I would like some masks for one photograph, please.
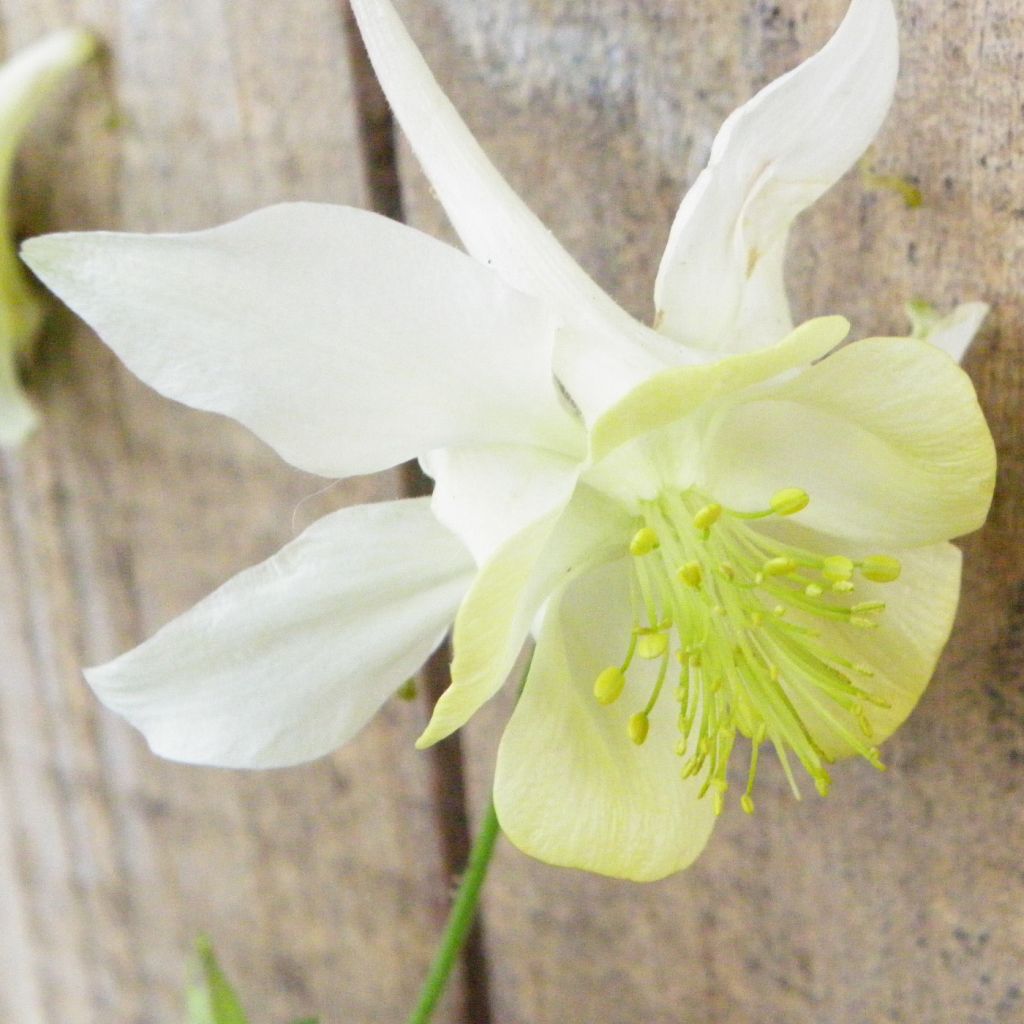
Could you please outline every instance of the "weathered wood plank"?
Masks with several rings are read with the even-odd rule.
[[[411,1004],[446,907],[447,888],[433,804],[430,759],[411,751],[424,714],[416,705],[390,706],[358,740],[335,758],[309,767],[258,775],[202,770],[159,762],[130,730],[96,705],[77,669],[128,647],[237,570],[267,555],[327,507],[396,495],[398,476],[338,485],[307,501],[324,483],[292,471],[240,428],[162,401],[124,373],[98,342],[66,313],[54,313],[33,377],[45,427],[22,453],[0,459],[0,649],[5,657],[0,699],[0,909],[0,1019],[26,1023],[115,1020],[143,1024],[181,1020],[185,957],[198,930],[208,931],[258,1021],[283,1021],[312,1011],[337,1020],[398,1020]],[[85,20],[106,37],[113,55],[103,74],[90,69],[71,90],[73,105],[53,106],[25,149],[17,207],[28,231],[98,227],[170,230],[209,225],[271,201],[299,198],[361,203],[367,199],[342,8],[333,0],[281,5],[239,0],[185,4],[106,0],[4,0],[0,8],[5,47],[11,49],[62,23]]]
[[[486,925],[498,1022],[596,1020],[611,1024],[693,1021],[864,1024],[868,1022],[1008,1023],[1024,1017],[1021,982],[1024,821],[1021,798],[1024,553],[1022,546],[1022,248],[1024,241],[1022,130],[1024,2],[1009,0],[947,4],[902,0],[904,67],[896,107],[877,147],[882,169],[919,179],[927,204],[908,211],[894,193],[867,193],[854,174],[801,224],[789,274],[799,313],[848,313],[861,334],[902,331],[901,303],[916,295],[942,303],[981,297],[996,307],[983,339],[967,362],[999,445],[1002,471],[990,525],[963,543],[967,561],[963,605],[951,646],[917,713],[885,750],[891,770],[883,777],[864,764],[844,765],[831,798],[794,804],[775,765],[766,766],[754,821],[730,808],[699,865],[669,881],[643,888],[550,869],[503,848],[488,886]],[[716,129],[730,109],[822,43],[845,10],[845,0],[758,2],[743,0],[591,0],[465,4],[455,0],[404,0],[402,8],[436,73],[501,169],[589,270],[637,315],[650,317],[650,287],[678,197],[703,164]],[[506,701],[466,731],[477,805],[486,797]],[[405,197],[413,222],[437,233],[447,229],[413,160],[405,157]]]

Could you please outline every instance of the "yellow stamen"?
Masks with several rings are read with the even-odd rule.
[[[637,532],[631,540],[629,548],[631,554],[638,557],[642,557],[651,553],[660,547],[660,541],[656,532],[649,527],[644,527]]]
[[[789,516],[798,513],[806,508],[810,501],[809,495],[804,490],[796,488],[788,488],[775,493],[770,502],[771,509],[779,516]]]
[[[894,582],[900,577],[902,570],[901,562],[892,556],[877,555],[865,559],[860,565],[860,572],[863,577],[873,582],[884,583]]]
[[[794,559],[787,557],[776,557],[766,562],[761,571],[768,576],[782,576],[790,574],[796,571],[798,567]]]
[[[703,573],[700,563],[696,561],[691,561],[680,567],[677,574],[680,581],[695,589],[700,588],[703,578]]]
[[[668,649],[669,639],[665,633],[656,632],[650,633],[639,633],[636,653],[641,659],[652,660],[662,657]]]
[[[710,529],[720,518],[723,510],[721,504],[713,503],[703,507],[694,515],[693,520],[694,527],[699,530],[705,531]]]
[[[604,670],[598,677],[594,685],[594,694],[599,703],[603,705],[609,705],[615,702],[621,695],[624,689],[626,681],[625,675],[619,667],[613,666]]]
[[[644,745],[649,733],[649,717],[643,712],[638,712],[629,719],[628,730],[629,736],[633,743],[639,746]]]

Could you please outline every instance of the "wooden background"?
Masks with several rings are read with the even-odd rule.
[[[506,701],[486,710],[462,737],[429,754],[412,751],[427,705],[393,703],[351,746],[312,766],[258,775],[197,769],[156,761],[136,735],[95,704],[77,669],[121,651],[332,506],[395,494],[411,484],[398,474],[332,486],[292,471],[238,427],[163,401],[133,380],[71,315],[55,310],[30,381],[46,426],[20,454],[0,456],[0,1020],[28,1024],[176,1024],[183,1019],[184,960],[196,931],[209,932],[258,1024],[319,1012],[325,1024],[403,1021],[442,925],[450,882],[486,796]],[[917,180],[927,200],[917,211],[849,176],[801,224],[789,275],[800,313],[847,313],[862,333],[900,331],[905,298],[986,299],[996,310],[968,363],[1000,448],[1001,474],[990,525],[968,540],[964,601],[952,643],[918,712],[887,747],[888,774],[849,762],[827,801],[792,802],[776,769],[767,764],[754,821],[731,808],[695,869],[646,888],[544,867],[502,844],[486,894],[482,930],[438,1019],[445,1024],[704,1024],[999,1024],[1024,1021],[1024,689],[1024,421],[1021,414],[1024,259],[1024,0],[900,0],[905,63],[896,106],[876,149],[879,169]],[[112,52],[50,108],[23,151],[16,202],[26,232],[78,228],[185,229],[213,224],[274,200],[306,198],[372,206],[441,235],[447,230],[420,172],[393,134],[340,0],[0,0],[3,46],[10,50],[70,21],[93,25]],[[823,43],[846,7],[844,0],[406,0],[399,5],[437,74],[502,170],[597,279],[638,315],[649,317],[652,280],[675,206],[729,109]]]

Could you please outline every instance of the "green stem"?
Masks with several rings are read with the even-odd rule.
[[[417,1006],[408,1019],[407,1024],[428,1024],[440,999],[475,918],[479,897],[500,829],[493,801],[488,808],[470,853],[466,868],[452,907],[441,943],[422,988]]]

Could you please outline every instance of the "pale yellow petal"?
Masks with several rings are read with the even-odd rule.
[[[631,668],[626,691],[611,707],[598,703],[592,691],[598,674],[623,658],[631,629],[627,566],[620,559],[578,579],[548,608],[527,684],[500,745],[494,798],[502,827],[512,842],[526,853],[548,863],[639,881],[656,880],[689,866],[706,845],[716,818],[711,796],[699,799],[700,780],[682,780],[676,747],[675,702],[665,697],[653,709],[647,741],[639,747],[629,739],[629,717],[644,707],[653,682],[651,662]]]

